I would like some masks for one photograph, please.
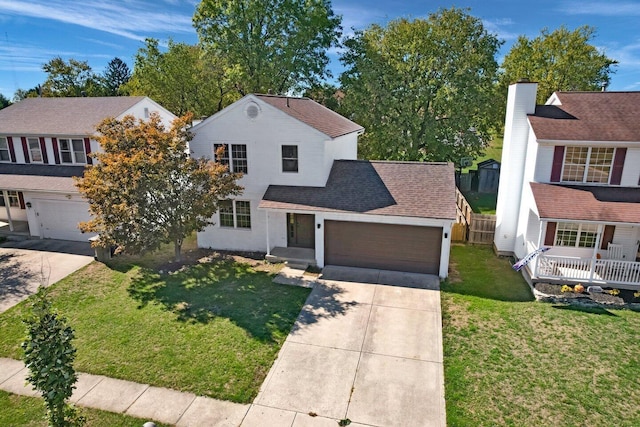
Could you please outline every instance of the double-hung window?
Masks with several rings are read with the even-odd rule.
[[[595,224],[569,223],[558,223],[556,228],[555,245],[556,246],[591,248],[595,247],[598,235],[598,226]]]
[[[298,172],[298,145],[282,145],[282,172]]]
[[[216,155],[219,148],[223,147],[224,150],[222,156],[218,160],[221,164],[228,165],[230,170],[235,173],[241,173],[246,174],[248,173],[247,150],[246,144],[224,144],[216,143],[214,146],[214,155]]]
[[[87,158],[85,150],[84,141],[81,139],[59,139],[58,144],[59,145],[60,157],[62,163],[74,163],[87,164]]]
[[[43,158],[39,138],[28,138],[28,145],[31,162],[43,163]]]
[[[10,207],[20,207],[20,197],[18,193],[18,191],[13,191],[9,190],[8,192],[7,190],[7,197],[9,204]],[[3,195],[3,191],[1,189],[0,192],[0,206],[5,206],[5,199]]]
[[[11,160],[10,152],[8,144],[7,138],[4,137],[0,137],[0,161],[5,161],[7,162]]]
[[[597,183],[605,184],[609,183],[614,156],[615,149],[603,147],[566,147],[562,175],[562,182]]]
[[[251,217],[250,202],[248,201],[232,200],[224,200],[220,202],[219,207],[220,227],[251,229]]]

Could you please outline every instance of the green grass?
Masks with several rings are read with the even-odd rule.
[[[496,210],[497,200],[497,193],[481,193],[475,192],[467,191],[463,193],[471,208],[475,213],[484,214],[495,214]]]
[[[503,136],[493,138],[490,144],[485,150],[484,155],[479,157],[474,160],[473,164],[468,168],[464,168],[463,172],[467,172],[471,169],[477,169],[477,164],[489,159],[493,159],[499,162],[503,161],[502,160]]]
[[[65,316],[76,332],[77,359],[75,365],[76,370],[165,387],[247,404],[253,400],[309,293],[308,289],[272,284],[273,272],[260,264],[256,267],[230,260],[220,260],[206,264],[197,264],[170,275],[161,275],[152,269],[126,263],[132,259],[117,260],[112,268],[100,263],[93,263],[49,288],[54,307]],[[20,343],[25,331],[21,319],[30,307],[26,301],[0,315],[0,356],[21,359]],[[162,264],[157,258],[149,258],[137,264]]]
[[[45,419],[45,409],[43,400],[39,398],[14,395],[0,390],[0,425],[6,427],[46,427],[48,423]],[[146,420],[136,418],[122,414],[117,414],[95,409],[89,408],[78,407],[79,411],[87,420],[85,427],[141,427]],[[155,423],[158,426],[165,426],[165,424]]]
[[[490,249],[470,246],[453,246],[452,251],[452,276],[442,287],[445,382],[448,426],[640,426],[640,385],[640,353],[638,349],[640,313],[627,310],[586,309],[535,302],[523,278],[511,269],[508,260],[496,258]]]

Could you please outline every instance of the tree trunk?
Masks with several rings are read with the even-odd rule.
[[[174,242],[174,261],[176,262],[180,262],[181,260],[181,248],[183,241],[181,238],[177,238]]]

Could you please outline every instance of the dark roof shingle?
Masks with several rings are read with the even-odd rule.
[[[586,221],[632,223],[640,223],[640,188],[618,187],[572,186],[553,184],[530,183],[540,218],[549,219],[560,219],[578,221]]]
[[[332,138],[363,130],[364,128],[357,124],[324,106],[308,98],[304,98],[258,94],[254,95],[264,102],[278,109]]]
[[[77,176],[82,176],[85,168],[84,166],[43,165],[31,164],[4,163],[0,165],[0,188],[23,191],[54,191],[75,193],[78,191],[72,177]]]
[[[79,97],[57,98],[27,98],[8,107],[0,110],[0,134],[11,135],[95,135],[97,125],[104,119],[108,117],[117,117],[146,97],[140,96],[133,97]]]
[[[555,92],[562,105],[547,105],[537,106],[534,114],[529,115],[529,120],[538,140],[585,141],[640,142],[640,92]]]
[[[452,164],[440,163],[398,162],[350,160],[335,160],[325,187],[277,186],[269,186],[259,206],[260,208],[342,212],[424,218],[432,218],[452,220],[456,217],[454,168]]]

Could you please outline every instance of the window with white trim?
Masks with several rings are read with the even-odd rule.
[[[298,145],[282,145],[282,172],[298,172]]]
[[[219,212],[220,226],[230,228],[238,228],[251,229],[251,218],[250,201],[231,200],[224,200],[219,203]]]
[[[41,149],[40,142],[38,138],[28,138],[28,145],[30,158],[31,162],[43,162],[42,152]]]
[[[9,190],[7,193],[10,208],[11,207],[20,207],[20,201],[18,193],[18,191],[14,191]],[[5,205],[6,207],[5,200],[2,190],[0,190],[0,206],[4,207]]]
[[[557,223],[555,242],[555,246],[574,247],[591,248],[595,247],[598,235],[598,224],[567,223]]]
[[[235,173],[239,173],[248,174],[247,148],[246,144],[218,144],[214,144],[214,157],[219,148],[223,146],[224,150],[223,154],[218,161],[224,165],[228,165],[230,170]]]
[[[8,144],[7,138],[4,137],[0,137],[0,161],[7,161],[5,162],[11,161],[10,152]]]
[[[566,146],[562,175],[562,182],[568,182],[591,183],[601,183],[605,184],[609,183],[614,158],[615,148],[597,147],[574,147]]]
[[[59,139],[58,142],[61,163],[74,163],[87,164],[87,157],[86,153],[83,139],[65,139]]]

